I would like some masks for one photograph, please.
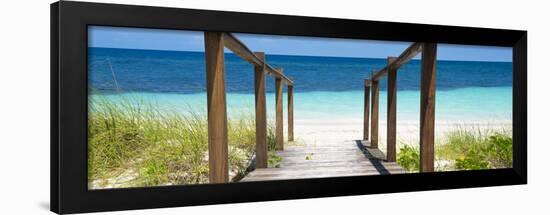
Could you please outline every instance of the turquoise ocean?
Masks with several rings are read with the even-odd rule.
[[[156,104],[161,110],[174,111],[185,113],[190,110],[206,112],[206,89],[204,53],[198,52],[144,50],[103,48],[88,48],[88,89],[91,101],[98,97],[107,98],[114,101],[121,101],[128,98],[136,98],[144,102]],[[381,69],[386,63],[386,59],[326,57],[273,55],[266,55],[267,61],[275,67],[284,68],[284,73],[295,81],[294,91],[295,120],[335,119],[360,119],[363,115],[363,80],[371,76],[371,71]],[[445,61],[437,60],[436,97],[436,121],[512,121],[512,62]],[[228,114],[229,118],[254,111],[254,86],[253,67],[245,61],[232,54],[226,54],[225,59],[226,70]],[[399,121],[419,120],[420,61],[412,60],[398,71],[397,117]],[[267,78],[267,100],[268,114],[273,115],[275,107],[274,100],[274,78]],[[386,108],[386,79],[380,81],[380,118],[385,120]],[[284,106],[287,103],[285,88]]]

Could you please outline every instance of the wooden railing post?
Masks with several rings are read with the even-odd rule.
[[[369,125],[370,105],[370,89],[371,81],[367,79],[364,83],[364,121],[363,126],[364,124],[363,135],[363,140],[365,140],[365,141],[369,139]]]
[[[282,90],[283,92],[282,83],[282,79],[276,76],[275,80],[275,84],[276,90],[275,89],[276,109],[276,126],[275,130],[276,148],[278,150],[283,150],[284,148],[283,126],[283,111]],[[283,69],[277,69],[281,74],[283,73]]]
[[[434,145],[435,113],[435,100],[436,78],[436,59],[437,45],[434,43],[424,43],[422,47],[421,74],[420,111],[420,172],[430,172],[434,171]]]
[[[396,162],[396,98],[397,94],[396,81],[397,69],[392,67],[388,67],[387,90],[387,154],[387,158],[386,158],[388,162]],[[388,65],[392,63],[396,58],[392,57],[388,57]]]
[[[255,92],[255,107],[256,141],[256,168],[267,168],[268,153],[267,138],[266,96],[265,65],[261,66],[255,65],[254,68]],[[265,63],[265,54],[262,52],[255,52],[254,54]]]
[[[371,114],[371,131],[370,146],[373,148],[378,148],[378,131],[379,109],[379,81],[377,80],[371,80],[372,100],[371,105],[372,103]]]
[[[210,183],[225,183],[229,181],[228,168],[228,147],[227,124],[226,101],[224,66],[224,44],[221,32],[205,32],[204,36],[205,40],[206,83],[207,93],[208,130],[209,173],[209,177]]]
[[[288,111],[288,141],[294,141],[294,125],[293,102],[293,87],[292,85],[288,85],[288,101],[287,105]]]

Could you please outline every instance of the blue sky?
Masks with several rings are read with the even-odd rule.
[[[397,56],[411,44],[407,42],[394,42],[363,40],[341,39],[306,37],[262,35],[242,34],[234,34],[253,51],[262,51],[268,54],[319,56],[354,57],[373,58],[385,58],[389,56]],[[138,49],[161,50],[188,51],[204,51],[203,32],[190,31],[155,29],[130,28],[95,26],[89,26],[89,47],[98,47]],[[443,44],[439,44],[437,58],[441,60],[490,61],[512,61],[512,48],[502,47],[474,46]]]

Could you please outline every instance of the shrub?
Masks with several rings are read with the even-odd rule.
[[[401,166],[409,171],[419,171],[420,167],[420,162],[419,149],[408,145],[403,145],[405,146],[401,147],[397,156],[397,163]]]
[[[435,156],[436,162],[443,161],[438,167],[438,171],[443,170],[474,170],[496,168],[506,168],[512,166],[512,153],[513,147],[511,133],[508,129],[487,129],[458,127],[444,134],[444,144],[436,144],[435,151]],[[404,168],[410,171],[418,171],[420,166],[419,149],[408,144],[401,147],[397,157],[397,163]]]
[[[455,160],[455,167],[456,169],[469,170],[473,170],[486,169],[490,168],[490,166],[488,162],[484,160],[484,155],[474,150],[470,150],[466,155],[460,157]]]
[[[513,148],[512,137],[501,134],[497,134],[489,137],[488,150],[488,160],[494,168],[503,168],[512,167]]]
[[[450,160],[454,160],[455,163],[454,168],[458,170],[473,170],[511,167],[512,163],[512,139],[508,131],[504,129],[498,130],[484,130],[472,128],[468,129],[460,127],[451,131],[446,134],[447,144],[442,145],[436,150],[436,154],[443,159]]]

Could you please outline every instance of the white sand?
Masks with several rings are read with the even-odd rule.
[[[296,119],[294,125],[294,134],[296,142],[311,145],[333,144],[347,140],[361,140],[363,137],[363,123],[362,119]],[[512,129],[512,121],[485,121],[481,122],[469,121],[436,121],[436,142],[440,139],[442,139],[447,131],[458,128],[487,130],[488,129],[500,129],[505,128]],[[397,138],[398,144],[413,144],[418,142],[419,130],[419,121],[397,121]],[[384,150],[386,146],[386,123],[380,120],[379,127],[379,147]],[[285,138],[287,126],[285,121]]]

